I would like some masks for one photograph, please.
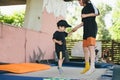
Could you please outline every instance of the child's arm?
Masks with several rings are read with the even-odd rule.
[[[90,13],[88,14],[82,14],[81,17],[84,18],[89,17],[98,16],[100,14]]]
[[[62,41],[59,41],[55,39],[53,39],[53,42],[58,44],[61,45],[63,44]]]
[[[72,35],[73,31],[70,31],[68,34],[68,36]]]
[[[71,30],[68,34],[68,36],[69,36],[78,29],[83,26],[83,23],[82,23],[78,25]]]
[[[82,23],[73,28],[72,31],[74,32],[78,29],[83,26],[83,21]]]

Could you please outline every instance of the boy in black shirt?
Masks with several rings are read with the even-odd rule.
[[[85,67],[81,73],[82,74],[88,74],[86,75],[93,73],[95,70],[95,51],[96,39],[97,31],[98,27],[97,29],[97,24],[95,19],[97,18],[95,17],[99,15],[99,10],[92,4],[90,0],[78,0],[80,5],[84,7],[83,8],[81,14],[82,21],[81,25],[83,25],[83,49],[85,57]],[[79,28],[81,27],[79,26],[77,27],[76,27],[73,29],[74,31],[78,29]],[[89,61],[90,58],[90,63]]]
[[[71,25],[69,25],[65,20],[61,20],[57,22],[57,25],[58,29],[53,35],[53,40],[55,43],[55,50],[57,54],[58,60],[59,58],[58,63],[58,68],[60,75],[63,71],[62,70],[62,64],[65,57],[66,46],[66,42],[65,37],[66,37],[72,33],[73,32],[75,32],[73,30],[70,32],[69,33],[65,32],[65,30],[67,27],[71,27]]]

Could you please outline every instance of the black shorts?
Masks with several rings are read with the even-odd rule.
[[[65,58],[65,51],[60,51],[56,51],[57,58],[60,59],[61,56],[62,59]],[[61,54],[59,53],[61,52]]]

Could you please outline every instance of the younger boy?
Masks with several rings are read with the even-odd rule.
[[[57,22],[57,25],[58,29],[53,35],[53,40],[55,44],[55,49],[58,59],[58,69],[60,74],[62,74],[63,70],[62,69],[62,65],[65,58],[66,44],[66,42],[65,37],[66,37],[72,33],[73,32],[75,31],[68,32],[70,33],[65,32],[65,30],[67,27],[71,27],[71,25],[69,25],[65,20],[61,20]]]

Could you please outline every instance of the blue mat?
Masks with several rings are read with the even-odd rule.
[[[111,80],[120,80],[120,65],[116,65],[113,70],[113,79]]]
[[[26,76],[22,76],[8,75],[0,74],[0,80],[81,80],[79,79],[69,79],[59,78],[55,78],[41,77],[34,77]]]
[[[43,80],[43,78],[37,77],[32,77],[20,76],[7,75],[0,75],[0,80]]]

